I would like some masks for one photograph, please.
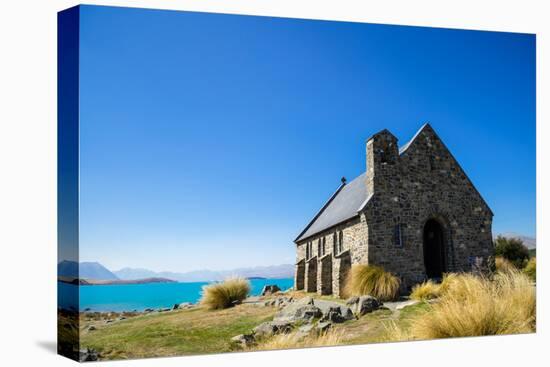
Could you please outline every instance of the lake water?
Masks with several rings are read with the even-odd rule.
[[[158,309],[172,306],[177,303],[188,302],[196,303],[201,297],[202,287],[210,282],[174,283],[157,283],[122,285],[109,285],[79,286],[58,282],[58,303],[61,308],[70,309],[78,309],[82,311],[88,308],[93,311],[129,311],[136,310],[141,311],[148,308]],[[283,291],[293,286],[293,278],[286,278],[282,279],[251,279],[251,295],[259,295],[263,287],[268,284],[277,284]],[[70,303],[76,300],[78,291],[80,300],[79,306]]]

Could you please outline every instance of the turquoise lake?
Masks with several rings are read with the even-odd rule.
[[[156,309],[170,307],[177,303],[188,302],[196,303],[200,299],[202,287],[211,282],[169,283],[158,283],[123,285],[109,285],[79,286],[58,282],[58,303],[60,308],[99,311],[130,311],[134,310],[141,311],[148,308]],[[268,284],[277,284],[281,290],[286,290],[293,286],[293,278],[286,278],[282,279],[251,279],[251,295],[259,295],[263,287]],[[79,293],[79,305],[71,304],[71,300],[76,300],[77,293]]]

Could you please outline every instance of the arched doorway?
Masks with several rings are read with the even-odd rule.
[[[442,278],[443,274],[446,270],[445,257],[444,234],[442,225],[436,219],[430,219],[424,224],[423,239],[423,243],[424,261],[426,272],[428,278]]]

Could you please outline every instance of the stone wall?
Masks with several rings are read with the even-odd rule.
[[[305,286],[306,290],[323,294],[332,294],[339,295],[342,284],[352,261],[355,263],[366,263],[368,250],[367,245],[367,228],[364,214],[329,229],[297,243],[297,253],[296,264],[299,264],[301,260],[306,262],[305,271],[306,275]],[[341,230],[343,234],[343,251],[339,254],[334,252],[334,236]],[[318,244],[319,238],[325,238],[326,243],[324,255],[319,254]],[[308,242],[312,242],[312,249],[311,260],[305,259],[306,252],[305,248]],[[314,276],[316,278],[315,282],[310,278]],[[309,280],[310,285],[309,290],[307,285]],[[344,267],[340,267],[343,260]],[[311,265],[312,259],[315,265]]]
[[[424,224],[430,219],[435,219],[443,227],[445,261],[446,271],[469,271],[474,263],[480,260],[486,261],[493,252],[491,227],[492,223],[492,213],[457,162],[430,126],[426,125],[405,151],[400,156],[396,149],[386,150],[385,154],[392,154],[383,163],[378,149],[389,141],[398,141],[387,131],[374,136],[367,144],[368,181],[374,194],[364,210],[369,229],[368,244],[368,262],[380,265],[402,277],[405,286],[409,286],[426,278],[423,249]],[[401,242],[396,241],[396,225],[401,227]]]

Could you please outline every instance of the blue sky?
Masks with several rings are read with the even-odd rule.
[[[445,142],[495,213],[493,233],[513,231],[528,235],[535,235],[535,39],[533,35],[273,18],[85,6],[81,8],[80,141],[80,260],[99,261],[113,270],[127,266],[161,270],[228,269],[243,266],[294,263],[294,238],[339,184],[340,176],[352,179],[365,171],[365,139],[386,127],[404,144],[428,120]]]

